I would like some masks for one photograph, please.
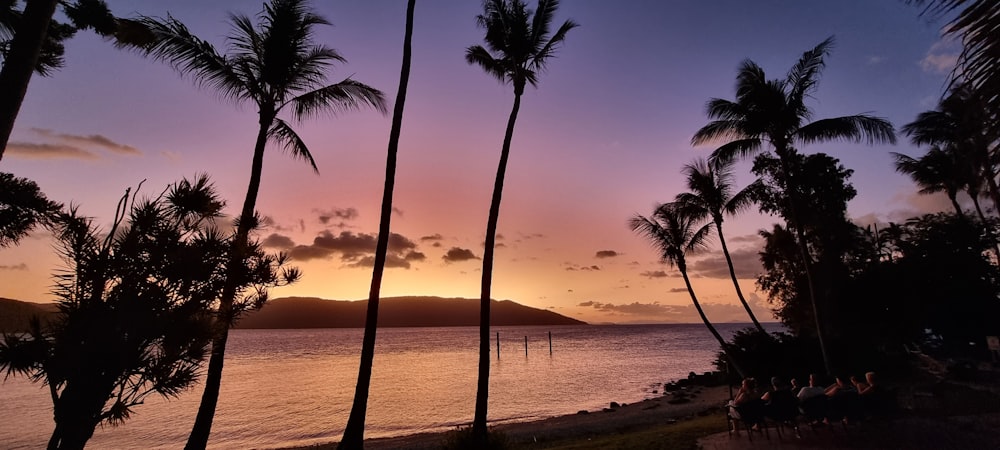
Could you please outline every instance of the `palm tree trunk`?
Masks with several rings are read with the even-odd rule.
[[[956,195],[948,193],[948,196],[952,204],[956,211],[957,217],[964,219],[965,215],[960,205],[957,201]]]
[[[754,325],[759,331],[765,335],[767,335],[766,331],[759,322],[746,301],[739,285],[735,272],[732,260],[723,235],[721,222],[716,221],[715,223],[720,242],[727,262],[730,274],[737,294],[740,301],[748,314]]]
[[[485,442],[487,438],[487,417],[490,359],[490,315],[491,287],[495,240],[504,180],[513,132],[520,105],[521,93],[515,92],[514,102],[507,126],[492,197],[485,240],[481,286],[480,347],[478,380],[475,410],[472,432],[474,441]]]
[[[747,376],[732,356],[728,349],[728,344],[716,329],[711,323],[705,314],[695,294],[686,271],[686,264],[682,256],[677,264],[685,283],[687,289],[694,305],[699,315],[710,332],[715,338],[724,352],[730,364],[737,372],[741,378]]]
[[[274,118],[273,114],[262,112],[258,135],[256,140],[250,180],[242,210],[238,222],[233,251],[227,269],[227,276],[215,322],[216,328],[205,383],[205,387],[193,427],[185,447],[186,450],[205,450],[210,435],[219,396],[225,354],[229,330],[235,319],[234,302],[236,295],[236,281],[238,277],[236,271],[240,270],[242,260],[247,250],[249,234],[255,221],[254,217],[255,205],[261,181],[264,152],[267,140],[267,133]]]
[[[987,173],[986,176],[987,181],[987,185],[990,195],[991,199],[994,204],[994,207],[997,214],[1000,215],[1000,190],[992,173]]]
[[[35,69],[52,18],[59,2],[55,0],[26,0],[21,22],[14,34],[9,51],[0,70],[0,105],[0,161],[8,143],[13,126],[24,98],[32,75]]]
[[[380,225],[369,297],[357,385],[351,412],[341,441],[337,448],[342,450],[363,448],[365,422],[376,340],[380,289],[386,260],[392,210],[392,204],[399,138],[410,69],[412,32],[415,0],[408,0],[403,50],[403,56],[398,93],[395,102],[388,146],[384,190],[381,209]]]

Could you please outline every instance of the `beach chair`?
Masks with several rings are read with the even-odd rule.
[[[731,437],[734,433],[739,436],[739,428],[744,428],[747,433],[749,440],[753,441],[753,431],[761,432],[768,440],[770,439],[765,418],[765,402],[759,399],[755,399],[741,405],[728,407],[727,419],[729,423],[729,433]]]

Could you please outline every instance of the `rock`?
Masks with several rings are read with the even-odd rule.
[[[585,415],[590,413],[589,411],[585,410],[581,410],[576,413],[579,415]]]
[[[622,407],[620,406],[623,406],[616,402],[611,402],[609,406],[611,409]]]

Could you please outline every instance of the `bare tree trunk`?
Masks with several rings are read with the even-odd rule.
[[[342,440],[338,446],[340,450],[355,449],[362,449],[364,445],[364,430],[376,340],[380,290],[385,264],[389,237],[395,174],[397,162],[397,154],[404,106],[407,90],[411,56],[411,46],[415,0],[408,0],[403,50],[403,56],[398,93],[395,102],[388,146],[384,190],[381,209],[380,223],[372,279],[368,301],[364,335],[356,390],[351,411]]]
[[[715,222],[719,238],[728,266],[729,272],[739,299],[748,314],[754,325],[758,330],[760,332],[767,335],[766,331],[759,322],[752,311],[741,290],[735,272],[732,260],[723,235],[721,222],[717,221]]]
[[[486,233],[481,285],[480,346],[477,392],[472,432],[474,441],[485,443],[487,439],[487,417],[490,361],[490,314],[491,288],[495,241],[504,180],[513,132],[520,105],[521,94],[515,86],[515,99],[509,118],[493,191]]]
[[[0,160],[2,160],[17,116],[26,94],[29,82],[34,71],[52,18],[59,2],[55,0],[27,0],[25,4],[21,22],[15,31],[9,51],[0,70],[0,131]]]
[[[705,314],[695,294],[687,274],[685,261],[681,258],[677,263],[692,301],[699,315],[710,332],[715,338],[724,352],[730,364],[737,372],[741,378],[747,375],[736,361],[728,350],[728,344],[721,335],[711,323]]]

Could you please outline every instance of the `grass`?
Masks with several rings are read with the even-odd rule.
[[[716,433],[726,431],[726,421],[723,413],[717,413],[709,415],[697,417],[672,424],[664,424],[641,429],[633,429],[622,433],[585,438],[585,437],[535,444],[522,447],[528,449],[564,450],[609,449],[668,449],[691,450],[697,449],[697,439]]]

